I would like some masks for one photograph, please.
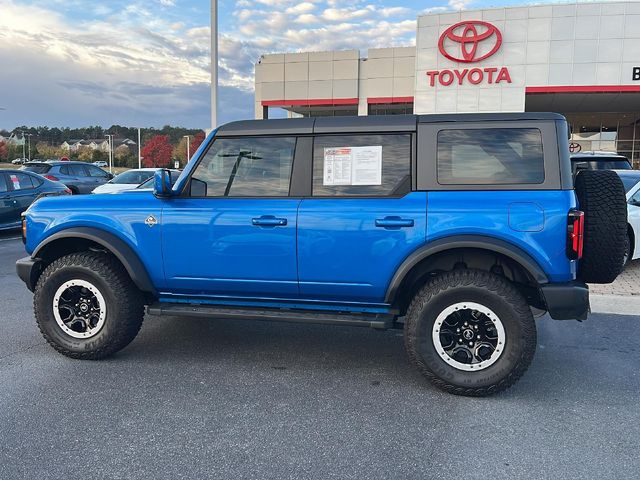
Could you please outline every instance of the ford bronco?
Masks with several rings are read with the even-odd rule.
[[[626,203],[620,178],[610,171],[582,171],[572,177],[566,120],[561,115],[545,113],[312,118],[235,122],[220,127],[208,137],[173,186],[170,171],[157,172],[153,190],[85,197],[47,198],[34,203],[24,215],[23,234],[29,256],[17,262],[18,275],[34,293],[35,318],[43,336],[56,350],[72,358],[99,360],[129,345],[139,331],[145,314],[237,319],[261,319],[403,329],[408,356],[426,378],[449,393],[479,396],[501,391],[515,383],[531,363],[536,346],[536,317],[546,312],[555,320],[585,319],[590,309],[587,282],[611,283],[621,271],[626,230]]]

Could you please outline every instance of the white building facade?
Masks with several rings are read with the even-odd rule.
[[[360,58],[359,51],[323,52],[265,55],[256,66],[256,118],[266,118],[271,108],[282,108],[297,116],[496,112],[551,111],[565,114],[572,127],[572,147],[574,151],[599,150],[616,151],[640,162],[640,1],[542,5],[465,11],[421,16],[417,21],[416,47],[370,49],[366,58]]]

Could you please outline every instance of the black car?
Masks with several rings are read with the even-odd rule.
[[[0,172],[0,230],[5,230],[19,227],[21,223],[21,214],[37,199],[44,196],[67,195],[72,192],[62,183],[49,180],[33,173],[19,170],[4,170]]]
[[[583,152],[571,155],[571,162],[572,170],[574,174],[579,170],[631,170],[632,166],[628,158],[613,152]]]
[[[104,184],[114,177],[113,175],[92,164],[76,161],[49,161],[45,162],[29,162],[20,170],[29,171],[41,175],[50,180],[62,182],[71,190],[72,194],[80,194],[91,193],[95,188]]]

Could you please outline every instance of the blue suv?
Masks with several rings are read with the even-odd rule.
[[[586,319],[589,309],[588,282],[612,282],[621,270],[626,230],[626,207],[623,185],[615,172],[583,170],[574,179],[570,164],[567,123],[561,115],[542,113],[313,118],[234,122],[211,133],[173,186],[169,171],[156,172],[154,192],[43,199],[26,212],[23,229],[28,257],[17,262],[18,275],[34,293],[35,317],[43,335],[57,351],[77,359],[101,359],[127,346],[139,331],[145,314],[241,319],[259,319],[404,329],[406,349],[412,362],[437,386],[454,394],[485,395],[511,387],[530,365],[537,344],[534,316],[547,312],[555,319]]]

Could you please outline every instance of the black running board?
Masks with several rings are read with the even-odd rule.
[[[217,319],[229,319],[262,320],[301,323],[368,327],[378,329],[392,328],[394,324],[394,316],[379,314],[353,314],[322,311],[318,312],[280,309],[257,309],[235,308],[204,305],[161,303],[157,302],[147,307],[147,313],[155,315],[172,316],[184,316]]]

